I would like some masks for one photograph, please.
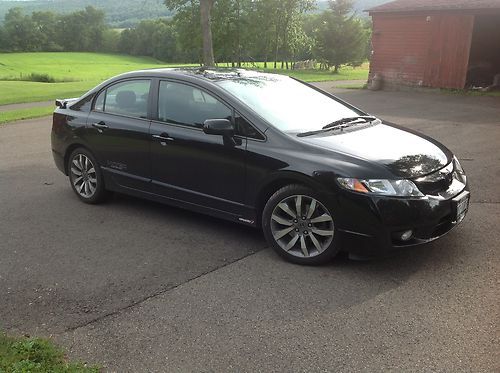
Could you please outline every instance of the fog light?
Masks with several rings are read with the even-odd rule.
[[[400,234],[400,240],[403,241],[407,241],[412,238],[413,232],[412,230],[408,230],[401,233]]]

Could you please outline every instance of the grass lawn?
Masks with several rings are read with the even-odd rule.
[[[86,367],[84,364],[67,362],[62,351],[47,340],[35,338],[17,338],[9,337],[0,332],[0,372],[11,373],[17,372],[22,373],[36,372],[41,373],[92,373],[101,371],[96,367]]]
[[[0,105],[19,103],[43,101],[55,100],[57,98],[65,98],[78,97],[85,92],[99,83],[101,81],[87,81],[56,83],[47,83],[20,81],[0,81]]]
[[[145,68],[168,66],[166,64],[153,58],[145,57],[136,57],[124,55],[97,53],[59,52],[39,52],[37,53],[0,53],[0,80],[8,80],[32,73],[48,74],[58,80],[81,81],[100,81],[123,72]]]
[[[180,64],[167,64],[152,58],[100,53],[39,52],[41,53],[0,53],[0,105],[15,103],[33,102],[73,97],[78,96],[108,78],[124,72],[146,68],[152,68],[178,66],[189,66]],[[274,73],[286,74],[307,81],[316,81],[366,79],[368,75],[368,63],[358,68],[344,67],[337,75],[329,71],[310,70],[263,69],[263,63],[256,63],[259,70]],[[32,73],[41,74],[47,74],[59,83],[47,83],[12,80],[25,78]],[[245,68],[256,68],[248,63]]]
[[[51,106],[30,108],[13,110],[0,112],[0,124],[26,119],[36,118],[51,115],[55,108],[55,105]]]
[[[146,68],[165,67],[170,66],[155,59],[144,57],[136,57],[121,55],[94,53],[58,53],[43,52],[39,53],[0,53],[0,105],[15,103],[20,103],[52,100],[59,98],[77,97],[91,88],[108,78],[124,72]],[[40,74],[46,74],[58,81],[64,81],[57,83],[48,83],[25,81],[11,81],[15,79],[20,79],[33,73]]]

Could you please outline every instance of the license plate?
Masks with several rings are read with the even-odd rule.
[[[469,205],[470,193],[468,192],[463,192],[452,200],[454,205],[455,215],[455,223],[459,223],[464,219],[466,214],[468,210]]]

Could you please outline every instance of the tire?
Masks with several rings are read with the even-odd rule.
[[[320,194],[309,188],[301,185],[289,185],[278,190],[268,199],[262,214],[262,226],[265,237],[269,244],[280,256],[293,263],[305,265],[319,265],[330,261],[340,250],[339,237],[334,222],[334,217],[325,200]],[[297,217],[297,209],[301,210]]]
[[[105,190],[104,182],[100,166],[91,152],[84,148],[81,147],[76,149],[70,154],[67,167],[70,183],[73,190],[80,200],[89,204],[97,204],[103,202],[109,196],[109,192]]]

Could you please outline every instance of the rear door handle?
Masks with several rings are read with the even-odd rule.
[[[92,127],[96,128],[101,134],[103,131],[103,129],[108,129],[109,127],[102,121],[101,121],[97,123],[92,123]]]

